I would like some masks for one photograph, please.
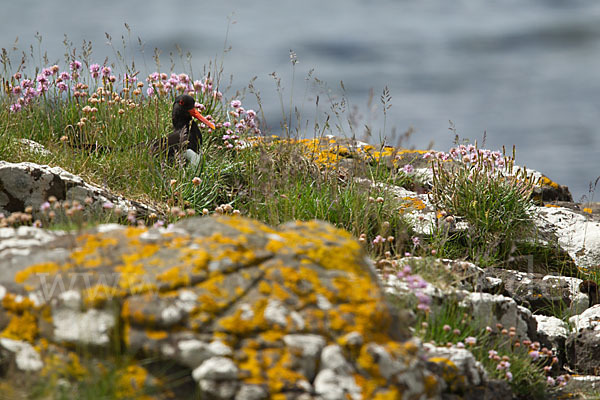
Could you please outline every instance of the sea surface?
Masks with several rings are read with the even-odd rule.
[[[306,135],[311,136],[316,113],[316,95],[321,113],[346,96],[345,109],[357,123],[357,136],[361,136],[365,124],[371,126],[373,144],[384,138],[395,145],[399,136],[391,137],[394,129],[399,134],[412,127],[414,134],[401,145],[425,147],[433,140],[436,150],[449,149],[454,138],[450,120],[459,135],[492,150],[516,145],[518,163],[541,171],[555,181],[569,186],[576,200],[587,194],[590,182],[600,175],[600,2],[577,0],[514,0],[492,1],[470,0],[395,0],[211,1],[105,0],[100,2],[59,0],[45,1],[22,0],[1,2],[0,47],[11,48],[18,36],[17,47],[28,52],[31,45],[38,54],[37,31],[42,36],[41,49],[52,62],[64,60],[64,35],[78,47],[84,40],[93,42],[93,58],[101,64],[107,56],[114,62],[116,50],[127,59],[134,58],[143,75],[155,70],[154,47],[161,50],[162,70],[170,68],[172,52],[178,72],[183,70],[176,46],[191,54],[194,77],[201,78],[203,66],[211,60],[222,60],[226,77],[233,74],[232,88],[225,94],[232,96],[257,76],[254,86],[259,90],[270,133],[279,133],[283,106],[287,116],[291,102],[300,109],[301,126],[309,125]],[[391,105],[384,117],[381,95],[387,86]],[[247,108],[259,108],[256,99],[247,92],[244,103]],[[280,99],[273,72],[281,79],[282,94]],[[112,36],[112,46],[107,45],[106,31]],[[292,65],[290,51],[294,51],[297,63]],[[137,38],[144,44],[142,53]],[[122,36],[127,46],[122,49]]]

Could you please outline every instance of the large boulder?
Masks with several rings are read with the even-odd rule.
[[[1,336],[34,344],[42,338],[57,344],[105,347],[115,338],[122,340],[131,351],[186,366],[196,381],[203,398],[228,399],[267,399],[278,394],[297,399],[301,394],[330,399],[368,399],[378,397],[412,399],[439,398],[440,380],[427,370],[423,351],[419,342],[410,337],[408,315],[389,306],[370,263],[357,242],[347,233],[319,221],[290,223],[275,230],[257,222],[239,217],[186,219],[169,230],[108,226],[78,235],[64,235],[36,251],[36,257],[24,258],[2,275],[0,321],[4,318]],[[6,265],[6,260],[0,260],[0,272]]]

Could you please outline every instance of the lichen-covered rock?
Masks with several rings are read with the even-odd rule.
[[[0,161],[0,213],[22,212],[30,205],[34,211],[34,216],[37,216],[41,206],[51,195],[60,200],[79,200],[82,204],[87,196],[100,204],[109,201],[122,209],[125,213],[132,211],[146,215],[156,211],[149,206],[123,198],[97,186],[87,183],[80,177],[72,174],[59,167],[51,167],[28,162],[14,163]]]
[[[451,386],[453,391],[457,391],[464,390],[470,387],[483,385],[487,380],[487,374],[482,364],[476,360],[472,353],[468,350],[455,347],[438,347],[426,343],[424,345],[429,363],[444,364],[445,367],[450,367],[452,374],[446,376],[446,383]]]
[[[187,219],[169,230],[118,227],[102,228],[51,245],[62,250],[61,257],[51,258],[48,251],[41,251],[48,261],[25,262],[0,282],[5,289],[0,312],[8,318],[0,336],[35,343],[40,337],[52,341],[105,346],[121,328],[124,342],[132,351],[174,361],[191,369],[203,396],[216,399],[269,398],[274,396],[322,393],[333,398],[339,394],[353,398],[371,399],[379,396],[408,399],[437,398],[440,389],[437,380],[425,367],[420,344],[412,340],[404,315],[389,306],[370,263],[365,257],[359,244],[346,233],[319,221],[292,223],[273,229],[254,221],[238,217]],[[78,328],[68,331],[67,324],[78,319],[89,324],[89,332]],[[330,391],[332,382],[338,382],[342,390]]]

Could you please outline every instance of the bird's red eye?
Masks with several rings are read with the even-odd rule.
[[[183,100],[181,100],[180,99],[179,104],[183,106],[184,104]]]

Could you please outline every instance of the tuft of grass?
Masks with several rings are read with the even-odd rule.
[[[470,224],[467,233],[458,233],[447,237],[443,229],[438,234],[441,254],[453,257],[467,257],[483,266],[501,262],[509,258],[517,241],[526,238],[535,231],[530,215],[533,204],[531,199],[535,182],[524,170],[514,171],[514,148],[513,156],[509,157],[504,153],[478,149],[476,145],[461,145],[445,153],[440,152],[427,154],[433,171],[433,187],[430,193],[431,200],[438,210],[443,211],[445,219],[460,217]]]

